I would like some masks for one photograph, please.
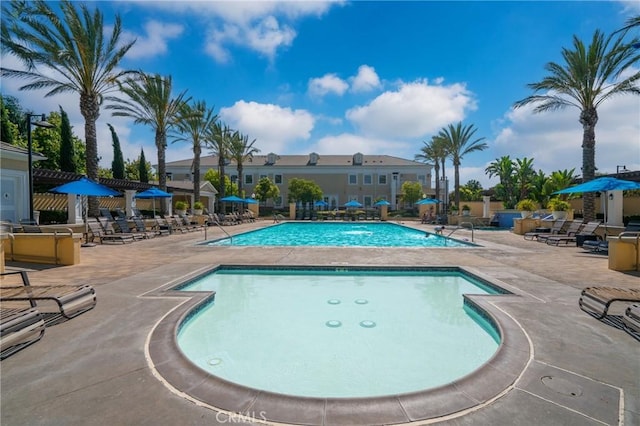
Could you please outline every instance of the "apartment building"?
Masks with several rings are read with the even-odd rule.
[[[324,201],[332,208],[337,208],[352,200],[358,201],[368,208],[379,198],[387,200],[391,203],[391,210],[401,207],[401,185],[407,181],[420,182],[425,196],[434,196],[434,191],[431,186],[432,174],[432,165],[387,155],[365,155],[361,153],[350,155],[320,155],[314,152],[307,155],[279,155],[272,153],[265,155],[257,155],[243,164],[243,188],[247,196],[251,195],[260,178],[267,177],[279,187],[280,195],[277,199],[268,201],[267,205],[278,208],[287,206],[289,179],[298,178],[314,181],[322,189]],[[192,180],[192,158],[166,163],[167,177],[171,180]],[[202,156],[201,161],[201,177],[209,169],[218,170],[218,156]],[[235,182],[239,178],[235,162],[229,161],[225,168],[225,173]]]

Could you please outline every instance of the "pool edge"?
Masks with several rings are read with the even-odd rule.
[[[178,330],[183,321],[212,296],[210,292],[181,293],[181,297],[190,298],[158,322],[150,334],[147,348],[152,365],[163,380],[180,393],[212,409],[228,413],[238,413],[256,420],[282,423],[318,425],[340,423],[369,425],[378,424],[396,424],[442,420],[461,416],[492,402],[508,393],[529,363],[531,355],[530,342],[519,324],[490,302],[506,295],[464,295],[466,303],[473,305],[493,321],[501,337],[501,342],[495,354],[483,365],[469,374],[449,384],[434,388],[405,394],[368,398],[320,398],[292,396],[257,390],[233,383],[207,373],[195,365],[184,356],[177,343]],[[474,273],[459,267],[426,267],[406,268],[390,266],[350,266],[345,268],[320,266],[329,269],[347,269],[450,270],[460,271],[474,276]],[[274,269],[274,265],[218,265],[165,291],[176,297],[175,288],[180,287],[202,275],[221,268],[259,268]],[[308,265],[282,267],[288,269],[309,268],[314,266]],[[489,281],[493,287],[502,287]],[[505,289],[507,296],[514,294]]]

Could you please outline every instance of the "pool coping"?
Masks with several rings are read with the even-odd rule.
[[[196,403],[227,414],[244,416],[257,421],[310,425],[341,424],[361,425],[392,424],[443,420],[458,417],[480,408],[508,394],[533,357],[531,343],[521,326],[510,316],[496,306],[493,302],[508,297],[522,297],[501,285],[495,283],[466,268],[455,266],[428,267],[362,266],[335,267],[317,266],[323,269],[425,271],[430,270],[463,272],[496,288],[503,288],[508,294],[486,295],[464,295],[465,303],[475,307],[492,321],[501,336],[501,343],[493,356],[475,371],[449,384],[417,392],[369,398],[321,398],[293,396],[259,390],[236,384],[207,373],[187,359],[178,346],[177,337],[180,325],[200,307],[205,305],[215,293],[206,291],[184,292],[175,289],[221,267],[242,268],[281,269],[293,270],[315,268],[311,265],[297,266],[265,265],[217,265],[179,283],[155,290],[150,296],[185,298],[184,302],[164,316],[154,327],[148,336],[146,349],[150,367],[172,391]]]

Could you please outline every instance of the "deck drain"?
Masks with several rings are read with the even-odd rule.
[[[549,376],[543,376],[541,379],[542,383],[549,388],[560,394],[575,397],[583,395],[583,389],[579,386],[567,380],[561,378]]]

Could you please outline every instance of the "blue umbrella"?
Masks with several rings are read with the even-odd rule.
[[[153,209],[153,214],[155,218],[155,198],[171,198],[172,194],[159,189],[160,188],[152,187],[135,195],[135,198],[146,199],[152,199]]]
[[[318,201],[317,201],[313,204],[317,207],[323,207],[328,206],[328,203],[322,200]]]
[[[83,176],[81,179],[61,185],[50,190],[49,192],[64,194],[72,194],[88,196],[120,196],[120,193],[110,188],[95,182]]]
[[[251,204],[258,204],[258,201],[252,198],[247,198],[243,200],[244,203]]]
[[[618,179],[610,177],[602,177],[578,185],[554,192],[554,194],[585,193],[583,192],[602,192],[618,190],[629,190],[640,189],[640,183]]]
[[[344,204],[344,207],[353,208],[358,208],[363,206],[363,205],[355,200],[353,200]]]
[[[229,196],[227,196],[220,199],[220,201],[227,202],[237,202],[241,203],[245,202],[245,200],[237,196],[233,195]]]
[[[389,201],[385,200],[380,200],[375,203],[374,202],[374,206],[388,206],[392,204]]]
[[[433,204],[437,204],[440,203],[440,200],[429,198],[425,198],[415,203],[417,205]]]

